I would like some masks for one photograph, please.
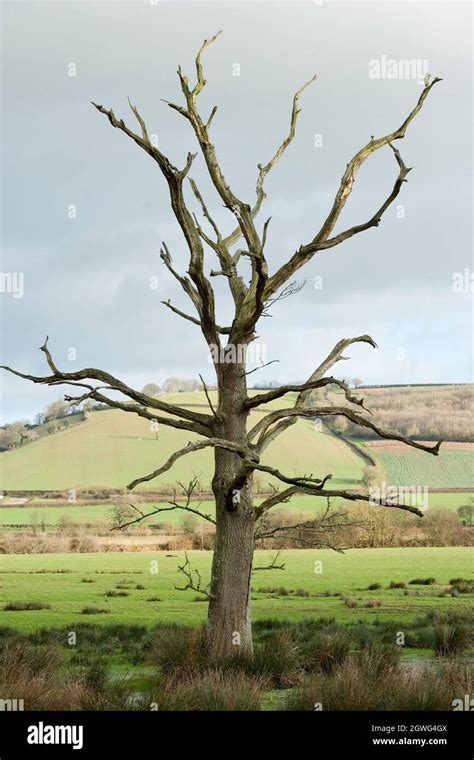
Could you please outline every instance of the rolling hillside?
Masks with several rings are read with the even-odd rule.
[[[4,490],[63,490],[97,486],[122,487],[135,478],[156,469],[175,451],[196,438],[190,433],[162,426],[157,433],[151,431],[149,423],[135,415],[116,410],[92,412],[84,422],[0,455],[0,488]],[[354,487],[360,479],[366,462],[341,440],[327,431],[317,432],[311,422],[300,420],[267,448],[263,462],[276,467],[287,475],[312,474],[317,477],[333,473],[332,486]],[[209,490],[213,464],[211,450],[202,450],[189,455],[176,463],[172,469],[145,486],[156,490],[159,484],[190,480],[194,475],[198,476],[202,490]],[[185,404],[204,411],[208,406],[203,393],[184,393],[166,397],[171,402]],[[263,491],[268,489],[269,476],[258,474],[258,483]],[[268,409],[252,412],[250,426],[254,424]],[[280,400],[269,405],[275,409],[288,403]]]

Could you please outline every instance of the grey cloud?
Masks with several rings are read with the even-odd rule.
[[[262,219],[272,215],[267,251],[271,268],[276,268],[299,244],[312,238],[327,212],[348,158],[370,137],[397,127],[417,98],[421,88],[414,80],[374,81],[368,78],[369,60],[381,57],[428,59],[433,74],[444,76],[400,146],[407,164],[415,166],[400,197],[406,217],[398,220],[392,209],[379,227],[315,258],[298,276],[308,281],[301,294],[274,307],[274,318],[262,322],[260,332],[280,362],[259,375],[281,379],[305,377],[324,352],[342,336],[372,331],[380,345],[378,353],[355,349],[340,373],[374,382],[471,381],[472,325],[470,296],[451,292],[452,273],[471,266],[470,5],[446,3],[167,3],[158,4],[109,2],[3,3],[3,17],[3,139],[2,270],[25,273],[25,298],[17,301],[2,293],[2,350],[5,362],[34,371],[43,371],[42,357],[37,350],[47,331],[60,358],[72,344],[78,349],[78,364],[104,366],[138,383],[176,373],[191,375],[209,371],[205,349],[197,330],[163,308],[158,301],[169,298],[182,308],[189,308],[178,286],[163,268],[158,255],[161,240],[167,240],[178,268],[186,269],[185,243],[171,216],[164,183],[153,163],[90,106],[91,99],[103,103],[131,122],[127,95],[139,106],[163,150],[179,165],[194,145],[188,125],[159,99],[180,100],[176,64],[192,73],[194,53],[202,39],[222,27],[224,34],[206,54],[207,87],[200,103],[204,112],[219,104],[212,130],[225,173],[239,194],[252,200],[259,161],[267,161],[287,131],[292,92],[315,71],[319,79],[303,96],[297,138],[267,182],[268,200]],[[389,150],[363,166],[340,228],[368,218],[390,190],[397,171]],[[33,388],[14,378],[3,379],[3,419],[32,415],[59,391]],[[207,181],[201,161],[194,172],[218,221],[227,229],[233,222]],[[221,323],[229,318],[231,308],[222,283],[217,283]],[[398,345],[406,346],[406,362],[393,359]],[[159,292],[149,289],[150,276],[159,275]],[[68,205],[77,205],[77,220],[67,219]],[[314,291],[314,276],[323,277],[323,290]],[[67,65],[77,64],[77,77],[67,77]],[[240,63],[240,77],[231,76],[233,63]],[[323,136],[323,147],[314,147],[315,133]]]

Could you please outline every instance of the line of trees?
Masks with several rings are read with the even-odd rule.
[[[204,391],[204,387],[203,382],[196,379],[192,379],[181,377],[172,376],[172,377],[167,378],[161,386],[153,382],[148,383],[142,388],[142,393],[156,399],[160,394],[168,394],[184,392]],[[209,389],[214,389],[218,386],[210,384],[206,386]]]

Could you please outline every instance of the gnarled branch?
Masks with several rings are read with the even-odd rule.
[[[396,508],[401,510],[410,512],[420,517],[424,517],[424,512],[413,506],[400,503],[394,499],[385,499],[376,497],[371,494],[347,491],[343,490],[330,490],[307,484],[308,485],[293,486],[289,489],[285,489],[279,496],[283,497],[279,500],[277,494],[274,494],[263,502],[254,511],[257,520],[276,504],[289,501],[292,496],[298,493],[302,493],[319,497],[323,497],[327,499],[340,498],[350,501],[360,501],[367,502],[388,508]]]
[[[192,590],[205,596],[209,599],[212,597],[209,591],[209,586],[203,587],[202,577],[197,569],[192,567],[188,557],[187,552],[185,552],[185,561],[182,565],[178,565],[178,572],[182,573],[187,580],[186,586],[182,587],[175,585],[175,589],[181,591]]]
[[[297,407],[286,409],[277,410],[267,415],[261,423],[261,435],[256,447],[259,452],[260,446],[265,438],[265,433],[269,426],[279,420],[285,418],[310,418],[330,416],[343,416],[352,422],[356,424],[369,429],[376,433],[379,437],[391,440],[396,440],[404,443],[407,445],[432,454],[437,457],[442,441],[438,441],[434,446],[428,446],[408,438],[398,433],[387,431],[348,407],[341,407],[332,406],[328,407]]]
[[[277,290],[301,267],[305,264],[320,250],[336,245],[354,234],[378,223],[381,216],[397,195],[408,171],[399,155],[395,154],[400,168],[400,172],[391,194],[368,223],[352,228],[329,242],[329,238],[352,191],[357,173],[362,165],[374,152],[398,139],[403,138],[409,125],[420,110],[429,93],[435,84],[442,80],[435,78],[432,82],[428,76],[424,88],[415,106],[398,129],[376,139],[372,138],[365,146],[358,151],[348,163],[342,178],[331,209],[321,228],[310,243],[301,246],[287,262],[278,269],[276,273],[269,278],[265,291],[265,298],[269,297]]]
[[[210,435],[210,416],[174,405],[134,390],[122,381],[105,371],[94,368],[87,368],[73,372],[61,372],[57,367],[48,348],[48,336],[40,349],[45,355],[49,366],[53,374],[46,376],[37,376],[21,372],[5,365],[0,367],[17,376],[31,381],[37,384],[50,385],[75,385],[89,388],[89,395],[110,405],[128,411],[137,411],[128,405],[104,397],[89,385],[80,382],[86,380],[95,380],[106,384],[108,389],[119,392],[146,408],[153,408],[174,416],[180,417],[188,421],[184,428],[202,435]],[[167,422],[166,418],[162,418],[163,424],[172,424]],[[149,419],[154,419],[154,415],[147,415]]]
[[[134,480],[127,485],[127,489],[131,490],[140,484],[154,479],[171,468],[177,460],[188,454],[208,447],[221,448],[237,453],[243,458],[253,455],[251,450],[233,442],[218,438],[212,437],[202,441],[190,442],[183,448],[174,452],[163,465],[147,475],[142,476]]]

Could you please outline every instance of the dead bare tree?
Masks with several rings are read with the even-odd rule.
[[[79,397],[66,396],[66,401],[92,399],[174,428],[188,431],[197,437],[154,472],[137,478],[128,488],[154,478],[172,467],[177,459],[206,446],[214,450],[215,468],[212,486],[215,499],[216,539],[209,594],[208,647],[211,658],[232,653],[237,633],[243,649],[252,650],[250,590],[255,533],[268,510],[300,493],[322,498],[339,497],[353,501],[370,500],[370,495],[325,487],[332,475],[292,477],[260,462],[265,448],[300,417],[342,416],[383,436],[436,455],[441,442],[431,447],[381,429],[366,416],[363,400],[356,398],[346,384],[327,374],[336,363],[347,358],[343,352],[357,342],[377,346],[368,334],[341,340],[302,385],[289,385],[250,397],[247,392],[245,351],[256,338],[256,324],[274,301],[297,289],[293,277],[318,253],[335,247],[354,236],[380,224],[382,217],[399,194],[409,170],[393,142],[401,140],[439,78],[427,77],[416,104],[398,128],[378,138],[373,137],[349,160],[327,217],[312,239],[297,249],[281,267],[270,273],[264,249],[270,220],[266,220],[260,230],[256,220],[266,198],[265,181],[294,138],[299,110],[299,99],[316,77],[303,84],[293,98],[288,134],[267,163],[259,165],[253,205],[237,196],[223,175],[210,133],[217,106],[206,119],[198,112],[198,98],[206,84],[202,63],[202,55],[218,34],[203,42],[195,60],[196,80],[193,86],[179,67],[177,71],[185,104],[168,103],[192,128],[214,189],[233,218],[231,231],[224,235],[214,220],[196,183],[189,176],[196,155],[189,152],[182,168],[177,168],[151,140],[145,123],[136,106],[129,104],[140,128],[136,133],[108,107],[92,105],[152,158],[167,183],[171,207],[186,242],[189,264],[187,274],[177,272],[165,241],[161,246],[161,260],[188,296],[195,313],[188,314],[167,301],[162,302],[176,314],[200,328],[214,361],[218,390],[218,404],[207,414],[173,404],[135,390],[110,373],[93,367],[65,373],[56,366],[46,342],[41,347],[52,374],[35,376],[4,367],[18,376],[44,385],[70,385],[82,389]],[[399,171],[391,191],[368,220],[339,232],[334,231],[352,191],[358,170],[373,153],[387,146],[392,151]],[[234,316],[230,326],[221,326],[216,319],[215,297],[210,278],[222,276],[226,280],[234,306]],[[252,486],[254,472],[266,472],[287,486],[255,507]],[[295,405],[266,413],[252,429],[248,430],[249,411],[296,390],[298,394]],[[319,407],[312,400],[312,391],[329,385],[338,385],[349,405]],[[191,211],[185,197],[186,180],[205,221],[201,223]],[[251,275],[247,283],[239,272],[239,264],[247,261]],[[219,262],[207,273],[205,250]],[[403,505],[399,507],[422,516],[416,508]],[[191,585],[196,585],[187,574],[188,566],[181,568]]]

